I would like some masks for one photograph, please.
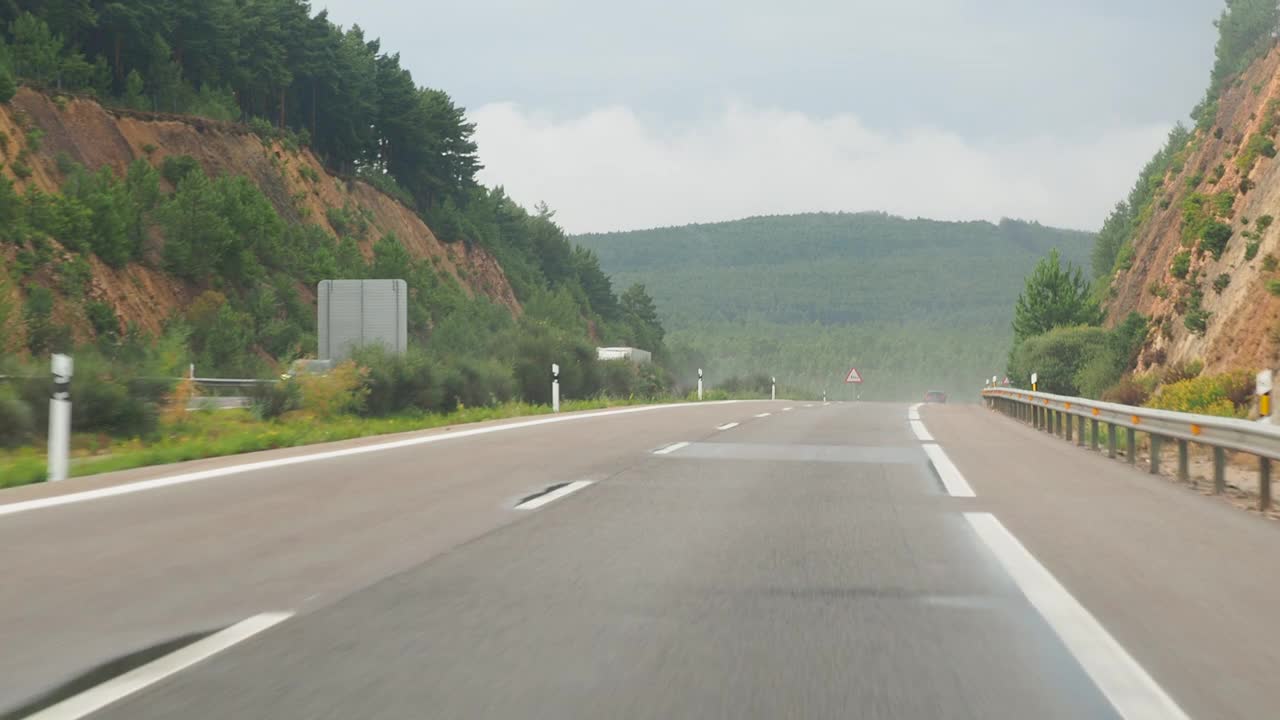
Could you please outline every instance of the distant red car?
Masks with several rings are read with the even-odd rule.
[[[940,391],[928,391],[924,397],[924,403],[930,403],[945,404],[947,401],[947,393]]]

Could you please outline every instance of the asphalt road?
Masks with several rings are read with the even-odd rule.
[[[1071,447],[974,407],[924,407],[922,420],[977,497],[952,497],[908,424],[906,405],[761,403],[668,408],[537,425],[247,472],[5,515],[5,504],[245,462],[239,459],[139,471],[0,495],[0,712],[24,706],[97,667],[151,647],[158,654],[262,612],[288,610],[298,614],[96,712],[94,718],[854,717],[863,718],[1176,718],[1151,700],[1162,696],[1196,719],[1280,717],[1274,691],[1277,565],[1265,555],[1280,537],[1276,524]],[[1001,522],[1032,559],[1022,563],[983,524]],[[580,481],[533,511],[513,508],[546,488]],[[304,456],[315,449],[259,454],[257,461]]]

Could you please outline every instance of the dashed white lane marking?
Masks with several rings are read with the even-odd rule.
[[[763,418],[771,416],[771,413],[766,412],[754,415],[755,418]]]
[[[921,421],[917,420],[911,420],[909,424],[910,424],[912,430],[918,439],[923,442],[934,442],[934,438]]]
[[[785,412],[791,411],[795,408],[791,407],[784,407],[783,410]]]
[[[991,513],[965,513],[966,519],[1030,602],[1045,619],[1121,717],[1127,720],[1189,720],[1187,715],[1109,633]]]
[[[29,716],[26,720],[77,720],[202,661],[291,617],[293,612],[275,612],[256,615],[144,665]]]
[[[732,404],[739,401],[723,401],[679,403],[608,410],[549,417],[478,428],[474,428],[337,450],[324,451],[181,474],[93,490],[0,505],[0,516],[122,495],[243,473],[401,448],[444,442],[482,435],[544,425],[674,408]]]
[[[738,422],[731,422],[723,425],[717,426],[717,430],[724,431],[740,426]]]
[[[586,487],[593,483],[591,481],[576,481],[567,484],[550,492],[540,495],[515,506],[516,510],[532,510],[540,507]]]
[[[677,442],[655,451],[654,454],[659,455],[667,455],[689,446],[690,442]]]
[[[935,444],[924,444],[923,448],[933,464],[948,494],[954,497],[975,497],[975,493],[962,475],[939,446]]]
[[[805,408],[811,408],[814,406],[811,404],[806,404],[802,406]]]

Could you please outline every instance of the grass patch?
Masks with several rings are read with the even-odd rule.
[[[179,422],[163,426],[155,438],[121,441],[91,450],[98,440],[96,435],[77,435],[74,439],[70,475],[79,476],[251,452],[495,420],[549,414],[550,407],[523,403],[507,403],[491,407],[464,408],[448,414],[411,414],[382,418],[362,418],[348,415],[320,418],[311,413],[295,412],[271,421],[260,420],[247,410],[205,410],[193,412]],[[30,447],[0,454],[0,488],[43,482],[46,476],[46,457],[43,449]],[[568,412],[653,403],[649,400],[594,399],[565,401],[561,410]]]

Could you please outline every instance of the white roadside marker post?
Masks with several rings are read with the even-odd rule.
[[[552,408],[554,413],[560,412],[560,389],[559,376],[560,368],[558,364],[553,363],[551,367],[552,371]]]
[[[71,421],[71,407],[70,384],[73,371],[73,361],[70,356],[62,354],[53,354],[51,362],[53,381],[50,398],[48,442],[48,480],[52,482],[66,479],[68,475],[69,453],[69,441]]]
[[[771,377],[771,400],[776,400],[776,377]]]
[[[703,369],[699,367],[698,372],[697,395],[698,400],[701,401],[703,400]]]

